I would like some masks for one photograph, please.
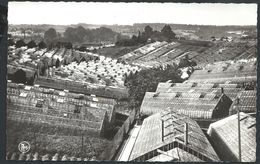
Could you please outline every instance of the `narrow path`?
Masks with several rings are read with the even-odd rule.
[[[124,146],[123,145],[123,149],[117,161],[128,161],[128,160],[130,156],[136,140],[138,135],[141,128],[141,126],[139,125],[135,125],[133,129],[129,132],[129,136]]]

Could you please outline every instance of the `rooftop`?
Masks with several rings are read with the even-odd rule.
[[[142,103],[141,108],[140,110],[142,114],[149,115],[156,113],[168,108],[175,111],[178,111],[192,118],[204,118],[204,119],[213,117],[213,112],[215,109],[220,100],[224,97],[224,94],[220,95],[214,94],[206,94],[202,96],[201,95],[203,94],[199,93],[183,93],[185,94],[179,93],[160,93],[146,92],[145,96]]]
[[[238,118],[236,114],[211,124],[207,132],[212,140],[215,149],[222,161],[238,161],[238,132],[237,128],[238,124]],[[241,156],[242,162],[255,162],[256,158],[256,119],[253,117],[245,113],[241,112],[240,113],[241,146]]]
[[[239,102],[237,105],[237,101],[234,101],[230,108],[230,114],[234,114],[237,113],[237,109],[242,112],[248,113],[252,112],[256,112],[257,108],[256,107],[256,101],[257,103],[256,96],[256,90],[244,90],[246,91],[241,91],[237,96],[238,99],[239,97]]]
[[[180,151],[182,155],[178,158],[181,161],[186,161],[193,160],[194,156],[198,159],[204,161],[220,161],[217,155],[204,134],[197,123],[188,117],[177,113],[165,110],[160,113],[155,114],[145,119],[143,123],[138,136],[130,157],[130,160],[136,160],[141,159],[141,162],[143,159],[147,160],[156,161],[156,158],[159,158],[160,153],[156,152],[158,148],[162,151],[176,151],[176,147]],[[184,126],[187,122],[188,145],[185,145],[184,133]],[[147,153],[152,153],[147,156],[146,157]],[[145,156],[144,158],[141,156]]]
[[[185,93],[185,92],[190,94],[191,93],[196,93],[217,94],[221,94],[221,88],[223,88],[224,93],[232,100],[234,100],[237,96],[238,93],[245,89],[241,88],[238,84],[229,84],[205,83],[207,84],[203,83],[187,82],[185,83],[159,83],[157,88],[156,92],[167,92],[165,93],[174,92],[181,92]]]
[[[256,81],[256,76],[257,72],[256,65],[256,61],[254,60],[249,60],[245,61],[239,60],[241,61],[233,61],[217,62],[213,64],[210,64],[203,69],[199,70],[195,70],[191,75],[188,80],[190,82],[203,82],[201,81],[208,82],[214,82],[218,83],[227,81],[236,82],[247,82]]]

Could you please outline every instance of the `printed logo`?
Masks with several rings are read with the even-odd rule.
[[[29,142],[25,141],[21,141],[23,142],[20,142],[18,146],[18,150],[23,153],[26,153],[30,150],[30,146]]]

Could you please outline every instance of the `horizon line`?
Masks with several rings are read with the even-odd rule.
[[[110,26],[117,26],[115,25],[122,26],[133,26],[137,24],[157,24],[174,25],[183,25],[204,26],[258,26],[253,24],[243,25],[235,25],[237,24],[229,25],[222,25],[206,24],[189,24],[173,23],[155,23],[157,22],[149,23],[141,23],[125,24],[98,24],[92,23],[94,24],[89,23],[85,23],[79,22],[81,23],[67,24],[51,24],[47,23],[35,24],[31,23],[33,24],[28,23],[18,24],[12,23],[8,23],[8,25],[46,25],[63,26],[78,25],[82,24],[91,25],[98,25],[103,26],[101,25]]]

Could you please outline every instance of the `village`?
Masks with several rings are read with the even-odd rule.
[[[100,27],[89,29],[80,25],[61,29],[52,27],[40,32],[31,28],[26,29],[13,25],[8,34],[6,111],[6,160],[33,161],[107,161],[164,162],[168,161],[187,162],[256,162],[257,68],[257,42],[255,26],[243,27],[237,30],[241,26],[219,27],[211,27],[222,29],[222,36],[210,36],[206,39],[199,36],[199,28],[189,29],[175,29],[175,25],[163,24],[161,31],[155,30],[156,26],[145,24],[145,28],[141,29],[131,37],[127,37],[106,27]],[[25,141],[31,146],[27,152],[21,152],[18,145]],[[88,32],[96,34],[90,42]],[[125,31],[124,27],[116,26],[118,30]],[[108,35],[98,35],[100,31]],[[50,32],[56,34],[52,38]]]

